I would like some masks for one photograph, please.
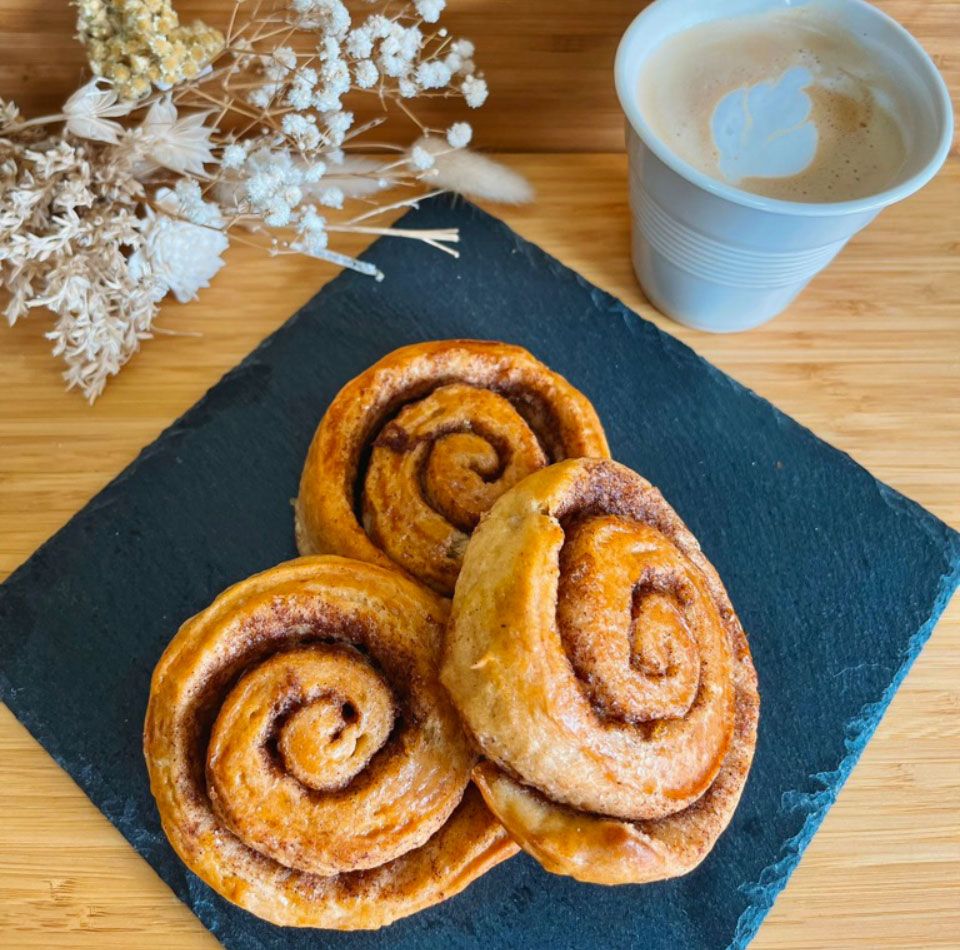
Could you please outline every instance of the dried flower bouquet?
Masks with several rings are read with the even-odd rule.
[[[443,130],[426,128],[410,107],[417,98],[453,97],[476,109],[487,99],[487,85],[474,66],[472,42],[451,37],[438,21],[446,0],[368,3],[360,15],[337,0],[236,3],[223,34],[199,24],[182,29],[166,0],[80,0],[80,35],[87,41],[95,77],[71,96],[58,114],[25,120],[13,103],[0,101],[0,283],[10,294],[4,312],[11,325],[35,307],[54,312],[53,351],[66,362],[65,381],[93,401],[151,333],[161,298],[171,292],[181,303],[193,299],[223,265],[222,255],[231,241],[257,244],[271,254],[301,253],[382,278],[372,265],[335,251],[330,242],[339,233],[387,234],[416,239],[455,256],[456,230],[402,230],[378,223],[378,217],[446,189],[515,203],[530,198],[527,182],[507,169],[468,150],[471,125],[459,120]],[[415,142],[403,145],[386,142],[370,134],[392,110],[409,118]],[[376,107],[371,118],[356,115],[365,100]]]

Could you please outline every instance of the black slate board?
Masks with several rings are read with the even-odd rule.
[[[746,945],[792,871],[960,578],[960,536],[677,342],[473,206],[437,200],[405,218],[406,226],[461,228],[463,258],[458,262],[401,240],[379,240],[365,256],[388,275],[383,284],[349,272],[341,275],[219,383],[0,587],[0,696],[89,796],[221,941],[229,948],[597,947],[708,948]],[[723,577],[750,636],[763,696],[756,762],[735,820],[705,864],[685,879],[642,887],[598,888],[547,875],[523,855],[499,867],[455,899],[372,935],[278,930],[227,904],[183,868],[164,840],[147,782],[139,741],[151,670],[177,626],[228,584],[295,554],[290,503],[310,436],[327,403],[344,382],[391,349],[417,340],[459,336],[502,339],[524,345],[590,395],[606,426],[614,455],[658,484],[698,537]]]

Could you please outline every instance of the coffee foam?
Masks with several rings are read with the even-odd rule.
[[[639,105],[646,122],[673,152],[709,176],[754,193],[801,202],[833,202],[868,196],[896,184],[909,154],[906,132],[895,116],[910,108],[897,86],[894,71],[881,55],[841,28],[818,3],[800,7],[706,22],[667,39],[646,61],[640,75]]]

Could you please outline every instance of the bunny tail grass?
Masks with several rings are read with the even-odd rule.
[[[451,149],[442,139],[425,136],[414,143],[413,149],[418,146],[431,154],[435,163],[423,176],[424,181],[433,186],[462,194],[467,197],[484,199],[502,203],[519,204],[530,202],[534,196],[534,189],[522,175],[483,155],[464,149]]]

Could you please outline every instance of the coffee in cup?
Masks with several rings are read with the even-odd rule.
[[[856,199],[880,192],[897,184],[908,157],[907,122],[910,104],[897,85],[897,69],[885,52],[840,26],[828,6],[815,3],[700,23],[667,39],[645,62],[638,84],[639,108],[653,131],[682,159],[712,178],[752,193],[796,202],[832,202]]]

